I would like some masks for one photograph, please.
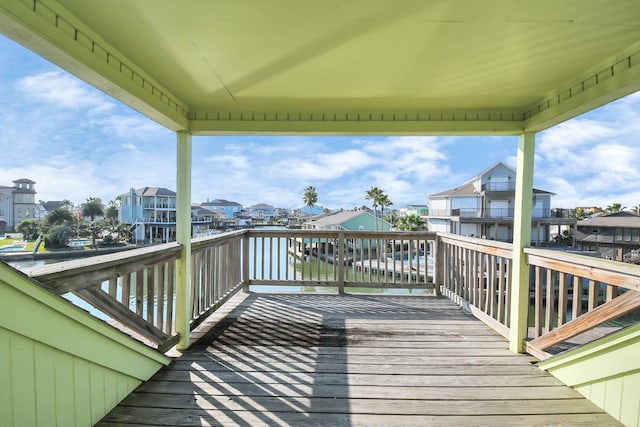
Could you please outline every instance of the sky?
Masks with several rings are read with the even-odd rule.
[[[517,137],[327,137],[193,136],[192,203],[216,199],[233,200],[245,206],[262,203],[285,208],[301,208],[305,186],[316,186],[319,205],[329,209],[352,208],[371,204],[364,198],[368,189],[376,185],[387,194],[396,209],[408,204],[427,204],[429,195],[459,186],[498,161],[515,168]],[[36,182],[37,200],[70,200],[78,205],[90,197],[99,197],[105,202],[127,192],[130,188],[157,187],[176,188],[176,135],[127,106],[79,80],[0,34],[0,160],[0,185],[12,186],[15,179],[28,178]],[[557,194],[552,199],[552,207],[602,206],[618,203],[629,208],[640,204],[640,92],[627,97],[537,134],[534,187]]]

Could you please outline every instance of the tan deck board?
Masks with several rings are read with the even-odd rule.
[[[554,378],[532,365],[531,356],[511,354],[503,338],[444,298],[428,296],[333,295],[311,294],[250,294],[207,332],[184,355],[140,387],[103,419],[99,426],[202,425],[383,426],[542,425],[620,425],[600,409]]]

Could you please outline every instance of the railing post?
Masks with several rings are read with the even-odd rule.
[[[339,294],[344,294],[345,277],[345,273],[347,269],[345,267],[345,248],[346,250],[345,233],[341,230],[338,234],[336,245],[336,248],[338,252],[338,257],[336,261],[337,265],[337,269],[338,291]]]
[[[435,280],[435,295],[441,295],[441,286],[444,286],[444,272],[446,267],[444,265],[444,250],[442,241],[437,233],[433,245],[433,249],[435,252],[434,257],[434,274],[433,276]],[[427,255],[425,252],[425,266],[426,264]]]
[[[177,134],[177,179],[176,204],[177,216],[176,237],[182,248],[180,255],[176,262],[176,323],[175,328],[180,337],[177,348],[181,350],[188,348],[190,344],[191,298],[191,171],[192,139],[190,133],[180,130]]]
[[[249,233],[245,232],[243,239],[242,252],[242,265],[243,287],[243,292],[248,293],[250,289],[249,285],[250,259],[250,249],[249,251],[250,240]],[[264,253],[263,255],[263,263],[264,261]]]
[[[511,351],[519,353],[524,351],[524,344],[527,337],[528,326],[529,284],[529,269],[524,252],[524,248],[530,245],[531,235],[531,227],[535,141],[535,133],[524,133],[519,136],[518,145],[514,224],[512,267],[509,342],[509,347]]]

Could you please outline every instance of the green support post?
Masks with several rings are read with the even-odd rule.
[[[534,158],[535,148],[535,133],[524,133],[519,136],[518,143],[514,222],[513,231],[513,255],[511,281],[512,287],[511,292],[509,346],[510,350],[517,353],[524,352],[524,344],[527,337],[527,330],[529,295],[529,269],[524,252],[524,248],[530,245],[531,233]]]
[[[176,232],[177,242],[181,244],[182,248],[180,256],[176,263],[176,332],[180,334],[180,340],[177,347],[180,351],[189,347],[190,343],[191,299],[191,176],[192,154],[192,138],[190,133],[181,130],[177,134],[177,190],[176,194],[177,204],[177,223]]]

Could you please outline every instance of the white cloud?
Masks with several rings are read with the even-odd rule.
[[[16,88],[28,97],[55,105],[59,107],[74,109],[85,109],[89,108],[96,109],[107,110],[111,108],[106,98],[97,91],[91,88],[79,80],[67,74],[60,71],[50,71],[25,77],[17,81]]]

